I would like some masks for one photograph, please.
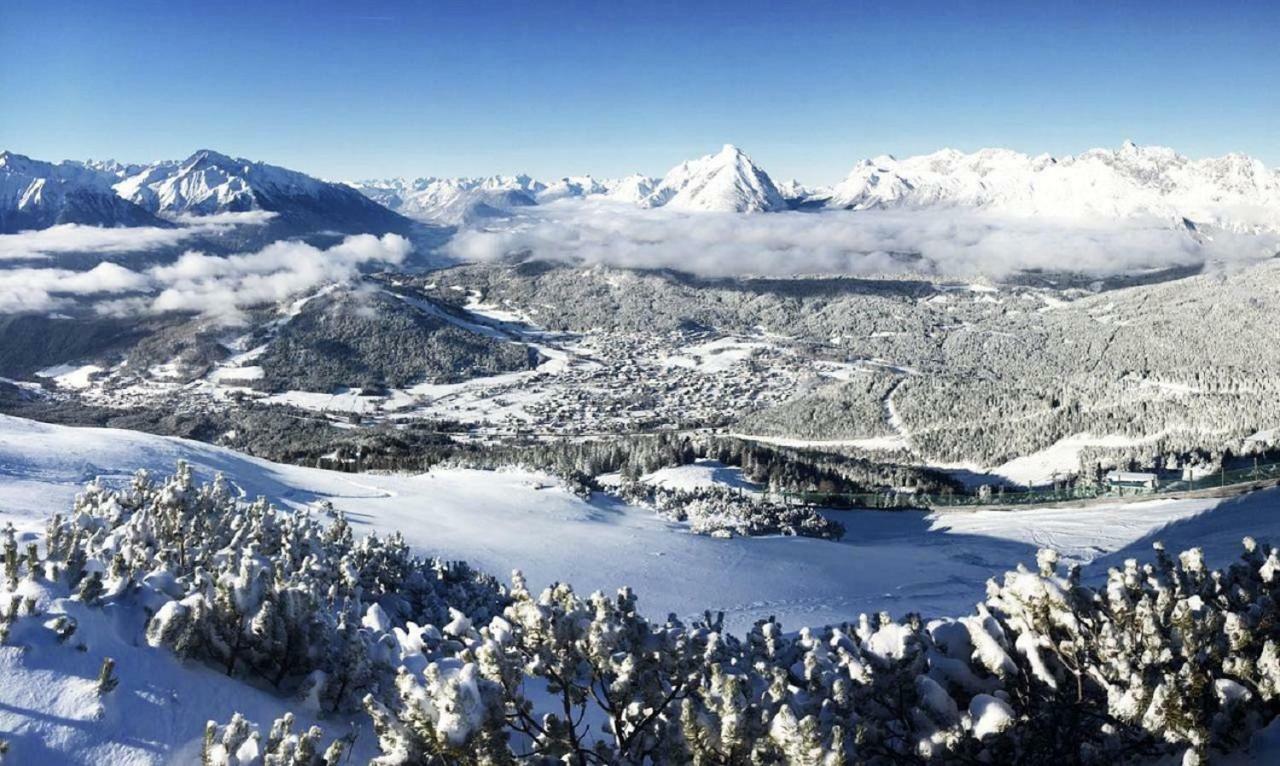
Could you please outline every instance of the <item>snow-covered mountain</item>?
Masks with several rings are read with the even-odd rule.
[[[615,180],[576,175],[544,183],[525,176],[375,181],[353,184],[366,195],[411,218],[455,225],[510,214],[520,208],[577,198],[607,199],[648,208],[664,207],[684,211],[759,212],[829,209],[837,210],[958,208],[982,210],[1011,216],[1079,220],[1155,218],[1180,227],[1185,222],[1243,232],[1280,231],[1280,173],[1241,153],[1195,161],[1164,147],[1141,147],[1127,141],[1120,149],[1093,149],[1074,156],[1029,155],[1006,149],[984,149],[969,154],[949,149],[901,160],[887,155],[860,161],[842,182],[830,188],[809,188],[796,181],[776,183],[739,148],[727,144],[717,153],[679,164],[659,180],[638,174]]]
[[[162,162],[141,168],[118,181],[114,188],[120,196],[156,213],[167,215],[193,214],[198,215],[259,210],[274,212],[282,224],[294,230],[333,230],[345,233],[403,231],[409,222],[397,214],[346,185],[326,182],[293,170],[225,155],[209,150],[200,150],[181,162]]]
[[[775,182],[775,185],[783,199],[789,204],[802,202],[813,196],[813,189],[802,184],[797,180],[793,179],[788,181]]]
[[[787,199],[764,171],[737,147],[727,145],[720,152],[679,164],[659,180],[638,173],[620,179],[597,179],[591,176],[570,176],[544,183],[524,175],[477,178],[423,178],[415,180],[395,179],[356,182],[353,187],[399,213],[420,220],[457,226],[508,214],[520,208],[568,199],[599,198],[651,208],[662,207],[686,211],[765,212],[789,209]],[[801,195],[804,189],[794,182],[789,192],[794,196]]]
[[[102,163],[80,163],[74,162],[50,163],[5,151],[0,153],[0,234],[30,229],[40,229],[59,224],[74,223],[101,226],[169,226],[149,211],[117,195],[111,188],[116,168]]]
[[[0,231],[43,228],[63,222],[112,226],[163,225],[174,216],[262,210],[277,214],[263,236],[286,236],[318,232],[407,232],[413,220],[452,226],[465,225],[564,200],[592,198],[651,208],[752,213],[800,209],[972,209],[1013,216],[1078,220],[1149,218],[1241,232],[1280,231],[1280,174],[1244,154],[1193,160],[1164,147],[1140,147],[1128,141],[1117,150],[1095,149],[1062,158],[992,148],[969,153],[949,149],[901,160],[887,155],[860,161],[841,183],[826,189],[810,189],[795,181],[777,184],[739,148],[727,144],[720,152],[677,165],[660,180],[637,174],[616,180],[582,175],[542,181],[526,175],[455,178],[394,179],[335,184],[280,167],[201,150],[184,160],[132,165],[103,161],[49,163],[8,152],[0,153]]]
[[[743,152],[733,145],[726,144],[719,153],[685,162],[671,169],[654,190],[641,204],[647,207],[666,207],[677,210],[731,212],[765,212],[785,210],[788,206],[770,177]]]
[[[651,195],[659,182],[658,180],[641,174],[634,174],[614,181],[607,182],[608,188],[607,194],[608,198],[622,202],[628,202],[634,204],[639,204]]]
[[[540,204],[562,199],[579,198],[609,193],[609,183],[598,180],[589,175],[565,177],[549,183],[536,194],[537,200]]]
[[[347,185],[327,182],[284,168],[201,150],[184,160],[128,165],[112,161],[47,163],[9,152],[0,152],[0,232],[45,228],[66,222],[106,226],[170,226],[174,216],[256,211],[276,213],[258,235],[266,238],[322,232],[357,233],[407,233],[412,222]]]
[[[356,182],[352,187],[372,199],[409,218],[443,225],[459,225],[503,215],[509,210],[538,204],[538,197],[548,186],[525,175],[472,178],[445,178],[427,177],[411,180],[400,178]]]
[[[548,182],[536,180],[527,175],[447,178],[427,177],[411,180],[399,178],[355,182],[352,186],[374,200],[410,218],[438,224],[461,225],[507,215],[522,208],[565,200],[595,197],[640,204],[651,195],[658,182],[650,177],[637,174],[620,179],[597,179],[591,176],[568,176]]]
[[[1164,147],[1141,147],[1128,141],[1118,150],[1096,149],[1068,157],[1032,156],[1004,149],[986,149],[967,154],[950,149],[900,160],[886,155],[860,162],[843,181],[823,195],[825,207],[843,209],[956,207],[982,209],[1009,215],[1077,219],[1154,217],[1174,221],[1186,220],[1243,231],[1280,228],[1280,176],[1255,159],[1238,154],[1195,161]]]

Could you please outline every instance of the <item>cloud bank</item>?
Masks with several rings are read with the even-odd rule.
[[[154,314],[175,311],[195,312],[230,323],[240,321],[244,309],[274,303],[324,285],[353,279],[367,264],[399,265],[412,250],[409,241],[394,233],[381,237],[366,234],[349,236],[338,244],[324,250],[301,242],[280,241],[252,253],[216,256],[190,250],[173,263],[138,272],[107,262],[82,272],[50,268],[17,268],[0,271],[0,313],[57,311],[88,303],[99,313],[118,315]]]
[[[829,274],[864,276],[920,275],[961,278],[983,276],[999,279],[1024,270],[1072,271],[1102,276],[1197,264],[1215,260],[1244,261],[1275,255],[1280,244],[1277,234],[1249,235],[1215,232],[1210,240],[1163,220],[1084,222],[1002,217],[963,211],[838,211],[750,215],[711,213],[683,214],[665,210],[644,210],[603,202],[575,202],[547,206],[482,228],[462,230],[444,247],[447,255],[466,261],[488,261],[516,255],[636,268],[671,268],[707,276],[783,276]]]
[[[76,224],[64,224],[45,229],[11,234],[0,234],[0,260],[43,260],[52,255],[73,252],[98,252],[106,254],[154,250],[175,245],[198,232],[192,229],[182,228],[169,229],[153,227],[110,228]]]
[[[184,215],[171,218],[179,226],[175,228],[143,227],[119,227],[115,228],[76,224],[63,224],[40,230],[25,231],[14,234],[0,234],[0,262],[11,260],[33,261],[46,259],[53,255],[77,252],[95,252],[108,254],[151,251],[177,245],[189,238],[241,225],[263,225],[278,214],[267,211],[248,211],[236,213],[224,213],[201,216]]]

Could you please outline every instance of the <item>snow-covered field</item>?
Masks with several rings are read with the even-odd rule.
[[[1171,549],[1203,545],[1213,564],[1235,555],[1241,536],[1280,537],[1280,492],[1268,491],[1226,500],[1167,500],[1086,508],[946,513],[832,512],[849,530],[843,542],[781,537],[722,540],[690,534],[683,526],[659,519],[650,511],[598,495],[588,503],[559,487],[552,477],[523,471],[436,470],[422,475],[354,475],[272,463],[201,443],[124,431],[53,426],[0,416],[0,514],[22,529],[38,529],[50,513],[67,510],[83,483],[99,475],[122,480],[138,467],[168,473],[179,459],[188,460],[203,477],[221,470],[250,496],[263,495],[280,504],[299,508],[326,498],[365,530],[400,530],[418,551],[468,562],[505,578],[512,569],[522,569],[535,586],[566,580],[582,591],[634,586],[646,611],[654,616],[700,614],[703,609],[724,610],[731,628],[741,631],[756,619],[776,614],[789,628],[852,619],[862,612],[946,614],[967,609],[982,598],[985,579],[1033,558],[1038,546],[1053,546],[1072,559],[1088,563],[1094,577],[1125,556],[1149,557],[1151,541],[1163,539]],[[738,478],[730,468],[697,465],[664,471],[655,480],[680,485]]]
[[[741,538],[726,540],[698,536],[643,509],[598,496],[587,502],[562,489],[552,477],[524,471],[437,470],[423,475],[353,475],[271,463],[205,444],[126,431],[58,427],[0,415],[0,519],[15,523],[22,540],[36,538],[49,514],[67,510],[83,483],[98,476],[122,482],[137,466],[164,473],[185,458],[204,479],[221,470],[249,495],[265,495],[279,504],[300,508],[327,498],[365,532],[399,530],[420,551],[466,561],[502,576],[519,567],[536,588],[563,579],[582,591],[634,586],[643,609],[653,617],[699,615],[702,609],[725,610],[729,629],[741,632],[755,619],[777,614],[788,628],[852,619],[862,612],[962,614],[983,598],[985,579],[1033,558],[1037,546],[1049,546],[1086,565],[1086,578],[1095,579],[1128,556],[1149,557],[1151,541],[1162,539],[1174,550],[1199,544],[1215,566],[1235,555],[1241,537],[1280,538],[1280,491],[1266,491],[1227,500],[1160,501],[1088,508],[929,514],[914,512],[838,512],[849,533],[841,543],[807,538]],[[70,652],[33,633],[26,649],[0,646],[0,726],[25,762],[162,764],[193,758],[205,719],[226,720],[235,709],[264,724],[296,703],[138,644],[137,630],[106,613],[70,603],[90,645],[85,653]],[[654,473],[647,480],[680,487],[726,484],[751,488],[734,468],[704,462]],[[103,705],[93,689],[101,656],[117,659],[122,687]],[[356,742],[356,762],[368,757],[372,736],[365,730]],[[347,734],[348,723],[324,720],[329,737]]]

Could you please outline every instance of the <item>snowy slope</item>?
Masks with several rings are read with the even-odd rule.
[[[800,202],[805,200],[815,195],[815,191],[802,184],[797,180],[793,179],[788,181],[776,182],[775,185],[783,199],[789,202],[793,201]]]
[[[719,153],[683,163],[671,169],[652,193],[641,204],[647,207],[666,207],[678,210],[730,212],[763,212],[784,210],[788,207],[782,196],[768,175],[737,147],[727,143]]]
[[[303,726],[318,724],[329,737],[343,737],[351,731],[351,722],[339,719],[314,720],[296,701],[270,693],[197,662],[182,662],[170,653],[137,644],[135,627],[145,618],[138,614],[122,615],[117,608],[100,609],[63,599],[44,605],[50,617],[66,613],[79,624],[73,640],[84,646],[83,652],[58,644],[52,633],[35,624],[23,625],[0,650],[0,730],[11,745],[5,764],[110,764],[114,766],[152,766],[199,763],[201,739],[207,720],[227,721],[238,711],[251,722],[269,726],[274,719],[293,710]],[[120,685],[103,699],[96,693],[96,680],[103,657],[114,658]],[[365,763],[377,750],[368,725],[361,723],[350,763]]]
[[[857,164],[844,181],[831,189],[826,207],[843,209],[957,207],[981,209],[1005,214],[1075,219],[1151,217],[1176,222],[1184,218],[1239,231],[1280,228],[1280,177],[1257,160],[1237,154],[1195,161],[1164,147],[1140,147],[1128,141],[1118,150],[1097,149],[1058,159],[1046,155],[1032,156],[1005,149],[986,149],[967,154],[950,149],[900,160],[885,155]]]
[[[600,497],[586,503],[537,473],[438,470],[422,475],[352,475],[271,463],[200,443],[124,431],[58,427],[0,415],[0,509],[21,528],[36,529],[50,512],[67,508],[83,483],[98,475],[123,479],[139,466],[167,473],[178,459],[188,459],[203,475],[222,470],[250,495],[262,494],[284,505],[301,506],[327,498],[365,529],[400,530],[419,552],[465,559],[503,578],[513,568],[523,569],[534,586],[564,580],[585,591],[632,585],[641,596],[641,608],[653,617],[699,615],[704,608],[725,610],[730,628],[740,632],[757,619],[776,614],[788,627],[846,621],[863,612],[949,614],[966,610],[982,597],[985,579],[1032,559],[1038,545],[1052,545],[1080,562],[1102,557],[1147,556],[1151,538],[1162,537],[1172,549],[1204,544],[1214,564],[1235,556],[1242,535],[1280,539],[1280,494],[1271,490],[1232,500],[1163,501],[1082,509],[942,514],[845,512],[837,516],[849,532],[841,543],[808,538],[738,538],[726,541],[695,535],[644,510]],[[1095,578],[1104,570],[1086,568]]]

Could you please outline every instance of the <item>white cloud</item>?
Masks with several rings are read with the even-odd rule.
[[[159,291],[149,305],[151,312],[193,311],[234,320],[243,308],[277,302],[301,292],[327,284],[352,279],[363,265],[377,263],[392,265],[400,264],[412,249],[408,240],[398,235],[388,234],[381,237],[365,234],[346,237],[341,243],[325,250],[304,243],[279,241],[253,254],[214,256],[189,251],[172,264],[152,268],[147,273]]]
[[[222,213],[204,216],[181,215],[171,219],[180,226],[173,228],[147,227],[104,227],[76,224],[63,224],[40,230],[25,231],[14,234],[0,234],[0,260],[43,260],[52,255],[75,252],[92,252],[106,254],[149,251],[175,246],[188,238],[241,225],[263,225],[277,215],[271,211],[248,211],[237,213]]]
[[[169,215],[168,219],[181,225],[202,227],[206,230],[214,228],[238,225],[263,225],[279,215],[275,212],[262,210],[252,210],[237,212],[229,211],[202,215],[183,213]]]
[[[70,252],[95,252],[107,254],[153,250],[174,245],[194,234],[194,230],[181,228],[167,229],[155,227],[109,228],[72,224],[64,224],[45,229],[14,234],[0,234],[0,260],[33,260],[44,259],[51,255]]]
[[[835,274],[868,276],[914,274],[965,277],[984,275],[999,278],[1027,269],[1066,270],[1104,275],[1191,264],[1217,259],[1233,260],[1266,257],[1275,252],[1280,236],[1216,234],[1212,241],[1200,243],[1187,232],[1162,220],[1082,222],[1002,217],[962,211],[879,211],[757,214],[681,213],[665,210],[638,210],[628,206],[587,200],[535,209],[487,228],[462,230],[444,247],[447,254],[460,259],[485,261],[525,252],[535,257],[644,268],[672,268],[708,276]]]
[[[89,270],[80,272],[62,269],[20,268],[0,271],[0,312],[47,311],[68,305],[77,297],[111,295],[146,289],[150,283],[145,276],[112,263],[102,263]]]
[[[298,242],[277,242],[253,253],[217,257],[190,250],[173,263],[139,272],[106,262],[82,272],[61,269],[23,268],[0,270],[0,312],[47,311],[65,308],[89,297],[99,312],[116,315],[184,311],[198,312],[233,323],[245,308],[277,302],[323,285],[353,279],[362,266],[379,263],[393,265],[401,263],[411,250],[410,242],[399,235],[389,234],[380,238],[372,235],[351,235],[333,247],[322,249]]]

